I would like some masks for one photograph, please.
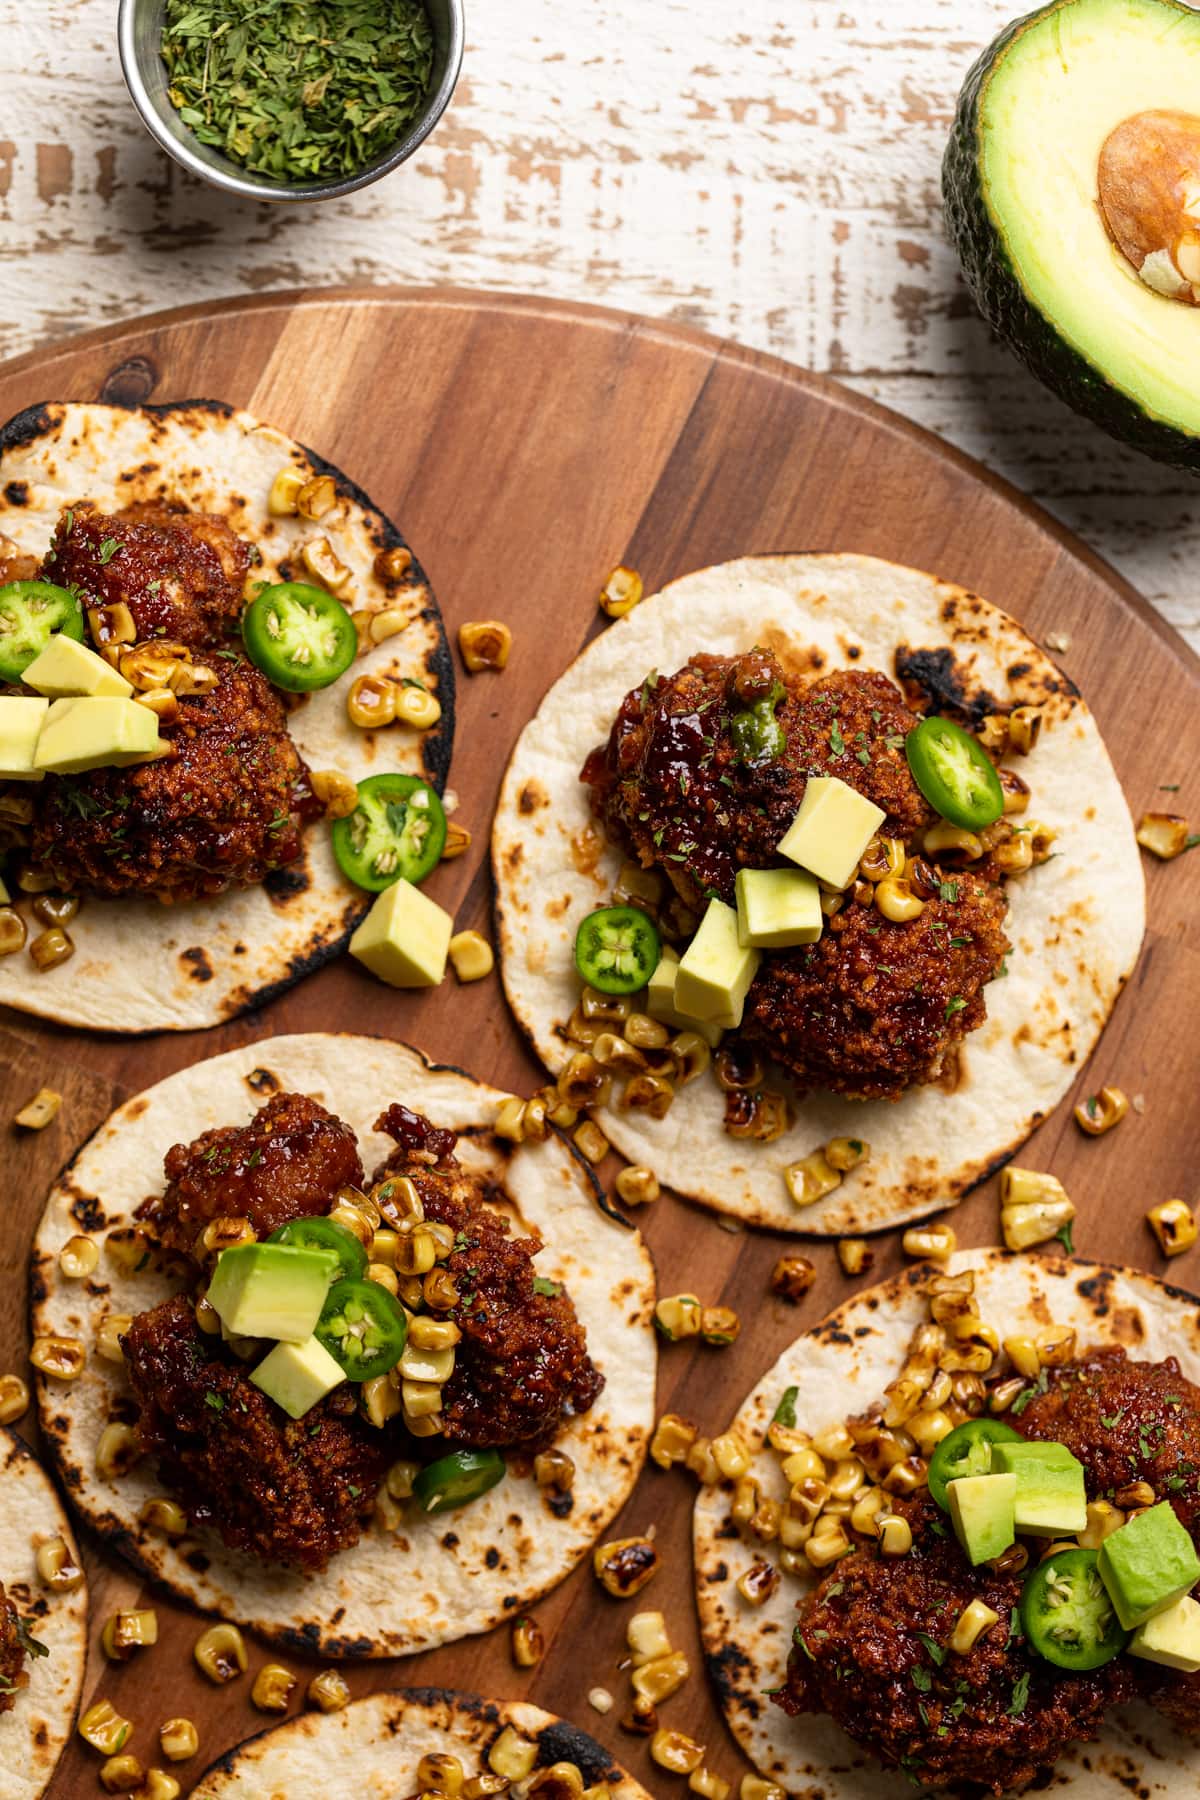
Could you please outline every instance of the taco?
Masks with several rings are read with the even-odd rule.
[[[181,1071],[123,1105],[82,1149],[52,1193],[33,1248],[34,1335],[71,1339],[88,1354],[77,1381],[43,1380],[38,1395],[45,1436],[82,1516],[140,1569],[178,1596],[290,1646],[345,1657],[394,1657],[487,1629],[565,1577],[628,1497],[644,1457],[654,1407],[653,1275],[641,1237],[602,1215],[586,1169],[558,1139],[515,1149],[492,1136],[496,1092],[401,1045],[350,1035],[271,1038]],[[99,1268],[85,1287],[64,1278],[58,1253],[79,1234],[104,1245]],[[110,1420],[126,1425],[99,1460],[96,1449]]]
[[[332,1770],[346,1791],[361,1795],[433,1796],[472,1790],[465,1784],[482,1779],[486,1794],[511,1790],[539,1795],[541,1800],[646,1800],[645,1790],[616,1763],[602,1746],[580,1729],[527,1703],[492,1701],[433,1687],[376,1693],[332,1714],[303,1714],[250,1739],[211,1767],[192,1791],[192,1800],[273,1800],[286,1793],[290,1800],[319,1800],[328,1792]]]
[[[12,1432],[0,1426],[0,1767],[5,1800],[37,1800],[47,1787],[73,1729],[85,1670],[87,1651],[88,1601],[84,1576],[72,1531],[55,1489],[27,1446]],[[39,1550],[45,1565],[38,1567]]]
[[[747,1451],[740,1481],[703,1487],[694,1509],[694,1547],[702,1640],[718,1696],[734,1734],[761,1773],[793,1793],[819,1791],[829,1800],[883,1800],[903,1773],[922,1791],[1018,1792],[1053,1781],[1056,1794],[1093,1795],[1113,1782],[1149,1797],[1195,1791],[1200,1770],[1200,1607],[1190,1595],[1200,1562],[1200,1301],[1148,1275],[1076,1259],[1038,1260],[971,1250],[938,1271],[925,1264],[858,1295],[792,1344],[748,1398],[730,1429]]]
[[[0,792],[0,864],[17,909],[3,913],[0,1003],[64,1023],[115,1031],[208,1027],[261,1002],[337,953],[365,912],[370,898],[342,872],[325,821],[354,807],[354,783],[393,771],[429,784],[435,816],[452,749],[454,680],[441,619],[424,573],[394,526],[341,472],[279,431],[217,402],[126,409],[89,403],[39,405],[0,428]],[[370,677],[379,730],[352,723],[347,700],[359,677]],[[419,696],[427,731],[386,724],[401,693]],[[45,777],[12,779],[49,740],[56,733]],[[88,696],[88,739],[77,737],[79,694]],[[11,736],[24,719],[34,737],[19,750]],[[427,874],[419,858],[397,872]]]
[[[688,575],[616,622],[558,679],[518,741],[501,794],[492,844],[505,986],[515,1014],[552,1072],[573,1062],[610,1096],[599,1122],[620,1151],[684,1195],[751,1223],[832,1235],[920,1217],[955,1200],[999,1165],[1060,1100],[1093,1047],[1137,955],[1145,915],[1142,877],[1129,813],[1094,720],[1074,687],[1011,619],[980,598],[925,574],[861,556],[754,558]]]

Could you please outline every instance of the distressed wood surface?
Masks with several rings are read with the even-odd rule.
[[[453,786],[474,847],[431,877],[431,892],[465,926],[490,931],[487,828],[508,751],[545,688],[601,625],[594,594],[616,559],[639,566],[650,586],[753,544],[846,545],[931,567],[1005,601],[1037,636],[1066,635],[1064,665],[1092,700],[1135,811],[1178,781],[1180,806],[1193,802],[1200,732],[1196,659],[1144,604],[1042,516],[934,441],[845,392],[769,359],[675,329],[556,304],[372,292],[265,298],[112,330],[0,369],[0,412],[12,412],[47,392],[161,400],[192,394],[207,370],[233,403],[253,408],[338,461],[402,526],[428,568],[452,634],[463,619],[502,615],[514,626],[514,652],[504,676],[460,677]],[[405,1039],[506,1089],[529,1093],[541,1078],[505,1008],[497,979],[420,994],[386,990],[345,957],[281,997],[267,1012],[204,1034],[116,1039],[34,1025],[9,1013],[0,1022],[0,1090],[7,1117],[45,1081],[65,1094],[61,1117],[42,1137],[0,1126],[0,1188],[7,1200],[0,1253],[0,1370],[23,1368],[27,1345],[23,1272],[27,1247],[52,1176],[117,1097],[219,1051],[283,1031],[343,1028]],[[1150,919],[1146,948],[1091,1067],[1022,1153],[1029,1166],[1056,1170],[1078,1202],[1081,1253],[1161,1268],[1142,1215],[1152,1200],[1194,1193],[1195,1033],[1178,1027],[1200,1008],[1200,855],[1147,869]],[[829,1244],[807,1245],[818,1279],[799,1311],[768,1294],[771,1267],[797,1240],[743,1231],[666,1197],[641,1216],[664,1292],[693,1291],[736,1308],[745,1325],[735,1347],[668,1346],[660,1358],[658,1404],[717,1432],[786,1343],[851,1291]],[[589,1727],[655,1792],[685,1791],[650,1765],[644,1740],[620,1729],[630,1697],[622,1640],[631,1611],[602,1595],[585,1564],[535,1609],[550,1646],[544,1664],[528,1674],[514,1668],[505,1630],[408,1660],[349,1671],[356,1694],[387,1685],[434,1683],[532,1699]],[[84,1699],[106,1696],[135,1723],[132,1750],[151,1762],[159,1721],[182,1712],[197,1719],[204,1748],[184,1777],[265,1723],[250,1707],[248,1678],[218,1692],[195,1672],[189,1653],[202,1624],[87,1541],[93,1596],[92,1656]],[[690,1588],[690,1477],[647,1468],[611,1536],[656,1530],[664,1564],[641,1604],[661,1609],[695,1672],[661,1717],[706,1744],[708,1765],[732,1781],[742,1768],[703,1678]],[[106,1617],[138,1596],[160,1612],[160,1644],[125,1668],[106,1665],[96,1641]],[[1105,1079],[1143,1100],[1113,1136],[1093,1142],[1073,1126],[1069,1106]],[[964,1246],[995,1242],[999,1206],[993,1179],[952,1214]],[[75,1740],[51,1791],[54,1800],[95,1793],[96,1756]],[[898,1232],[874,1240],[872,1279],[902,1263]],[[1195,1285],[1200,1249],[1171,1269]],[[587,1703],[597,1686],[616,1698],[603,1717]],[[306,1678],[314,1666],[288,1654],[282,1659]],[[252,1672],[271,1654],[252,1641]]]
[[[85,327],[192,300],[320,282],[450,282],[596,301],[706,328],[832,374],[952,440],[1041,500],[1107,557],[1193,642],[1200,642],[1200,484],[1128,452],[1070,414],[995,344],[972,309],[941,231],[938,168],[956,93],[970,61],[1020,7],[1019,0],[726,0],[469,0],[466,69],[451,111],[413,164],[358,198],[307,212],[238,203],[183,176],[145,135],[122,84],[114,45],[116,0],[0,0],[0,356]]]

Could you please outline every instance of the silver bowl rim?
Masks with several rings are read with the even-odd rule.
[[[409,159],[435,128],[447,109],[460,77],[465,45],[465,0],[446,0],[449,30],[445,67],[436,88],[428,96],[422,114],[403,137],[377,159],[352,175],[316,182],[284,184],[244,172],[226,158],[216,167],[191,151],[189,128],[180,122],[178,133],[167,127],[150,101],[135,40],[134,23],[138,0],[119,0],[117,27],[119,57],[125,82],[142,122],[161,148],[181,167],[219,189],[245,199],[281,203],[309,202],[346,196],[370,186]]]

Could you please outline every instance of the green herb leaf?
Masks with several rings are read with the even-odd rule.
[[[944,1016],[947,1021],[958,1012],[964,1010],[967,1004],[965,998],[955,995],[946,1003]]]
[[[15,1629],[19,1640],[27,1656],[34,1660],[50,1657],[50,1650],[46,1645],[33,1637],[27,1621],[18,1614],[15,1620]]]
[[[796,1424],[796,1402],[798,1395],[798,1386],[794,1385],[788,1387],[783,1393],[772,1417],[771,1423],[781,1425],[789,1429],[794,1428]]]
[[[936,1666],[940,1667],[944,1664],[947,1651],[927,1634],[918,1632],[917,1636]]]
[[[829,734],[829,741],[831,750],[834,756],[841,756],[845,750],[845,741],[837,722],[835,719],[831,724]]]
[[[1073,1240],[1073,1220],[1069,1220],[1055,1236],[1061,1242],[1066,1253],[1073,1256],[1075,1248]]]
[[[98,560],[101,566],[106,566],[123,548],[121,542],[113,537],[102,541],[98,555]]]
[[[549,1297],[556,1297],[562,1293],[561,1285],[547,1278],[540,1276],[535,1276],[533,1282],[533,1291],[537,1294]]]
[[[1013,1686],[1011,1699],[1008,1711],[1010,1717],[1018,1717],[1023,1713],[1029,1697],[1030,1679],[1029,1673],[1025,1672],[1016,1681]]]

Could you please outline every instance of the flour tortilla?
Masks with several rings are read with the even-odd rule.
[[[14,1433],[0,1426],[0,1580],[34,1640],[44,1645],[49,1655],[25,1660],[28,1684],[17,1691],[13,1708],[0,1716],[0,1792],[5,1800],[37,1800],[47,1787],[74,1726],[87,1658],[88,1598],[85,1584],[68,1593],[51,1592],[39,1582],[33,1561],[39,1545],[58,1535],[64,1539],[76,1564],[81,1561],[71,1528],[53,1485],[24,1442]]]
[[[92,1355],[81,1379],[69,1385],[42,1380],[38,1395],[43,1431],[80,1515],[143,1571],[198,1608],[227,1617],[287,1646],[328,1656],[381,1657],[404,1655],[489,1628],[560,1581],[589,1550],[626,1499],[641,1467],[654,1418],[655,1374],[653,1267],[640,1237],[600,1213],[588,1175],[559,1139],[515,1149],[494,1138],[489,1128],[502,1095],[456,1071],[432,1065],[409,1047],[364,1037],[312,1034],[267,1039],[181,1071],[123,1105],[89,1140],[51,1193],[33,1251],[33,1331],[81,1336],[90,1345],[106,1314],[136,1314],[156,1304],[177,1286],[149,1267],[131,1277],[117,1272],[107,1255],[89,1284],[68,1282],[58,1273],[58,1251],[81,1228],[100,1238],[106,1228],[128,1226],[139,1202],[162,1187],[162,1157],[173,1143],[191,1141],[207,1129],[248,1121],[274,1084],[318,1099],[355,1129],[368,1172],[395,1147],[372,1124],[389,1103],[399,1100],[461,1134],[460,1160],[503,1181],[525,1224],[540,1227],[546,1241],[537,1272],[567,1285],[606,1385],[594,1409],[571,1421],[559,1441],[577,1465],[572,1512],[562,1521],[550,1515],[532,1478],[509,1475],[481,1499],[449,1516],[429,1518],[414,1507],[393,1536],[373,1527],[320,1576],[308,1578],[230,1551],[209,1531],[172,1543],[138,1525],[141,1502],[162,1489],[149,1460],[115,1484],[95,1473],[95,1444],[114,1404],[128,1391],[123,1369]]]
[[[807,1715],[791,1720],[765,1696],[782,1681],[798,1600],[807,1587],[786,1574],[774,1597],[757,1609],[743,1601],[734,1584],[752,1562],[773,1555],[773,1546],[750,1548],[729,1525],[730,1492],[702,1488],[695,1506],[693,1534],[701,1635],[719,1702],[739,1743],[762,1774],[810,1800],[895,1800],[898,1775],[875,1766],[827,1716]],[[952,1273],[973,1268],[980,1316],[1004,1337],[1059,1324],[1075,1327],[1080,1351],[1101,1344],[1121,1344],[1135,1360],[1156,1361],[1174,1355],[1187,1379],[1200,1383],[1200,1300],[1149,1275],[1077,1259],[1044,1260],[993,1250],[960,1252],[948,1266]],[[755,1452],[752,1474],[774,1496],[786,1495],[779,1458],[764,1442],[766,1428],[785,1389],[797,1386],[797,1426],[814,1433],[882,1400],[885,1385],[898,1374],[912,1330],[929,1316],[923,1290],[932,1268],[924,1264],[857,1295],[787,1349],[737,1413],[733,1426]],[[1113,1712],[1098,1742],[1064,1750],[1053,1790],[1074,1800],[1100,1800],[1124,1787],[1148,1800],[1200,1792],[1200,1750],[1142,1705]]]
[[[326,1800],[333,1779],[338,1791],[362,1800],[390,1800],[415,1793],[417,1766],[424,1755],[447,1754],[459,1758],[469,1779],[483,1768],[489,1746],[507,1725],[538,1744],[537,1769],[572,1761],[580,1770],[586,1785],[607,1784],[614,1800],[650,1800],[645,1790],[614,1761],[602,1746],[580,1729],[527,1703],[484,1700],[448,1690],[422,1688],[376,1693],[333,1714],[305,1713],[246,1741],[209,1769],[192,1791],[192,1800],[299,1800]]]
[[[741,1142],[723,1132],[721,1094],[709,1076],[683,1088],[663,1121],[611,1108],[599,1115],[604,1131],[629,1161],[650,1166],[675,1191],[748,1223],[827,1236],[876,1229],[925,1216],[955,1201],[994,1170],[1057,1104],[1090,1054],[1138,954],[1144,925],[1143,879],[1129,812],[1095,722],[1071,684],[1012,620],[980,598],[926,574],[863,556],[831,555],[748,559],[687,575],[604,631],[552,687],[516,745],[496,812],[493,853],[505,988],[513,1010],[548,1069],[557,1073],[573,1050],[562,1034],[579,992],[571,950],[579,920],[608,899],[623,858],[608,846],[593,872],[580,872],[571,842],[592,817],[579,772],[589,751],[606,739],[621,699],[652,670],[674,672],[696,651],[733,654],[764,644],[798,672],[856,667],[894,674],[898,650],[932,653],[917,663],[967,699],[986,689],[1004,706],[1030,702],[1044,714],[1040,743],[1015,765],[1033,787],[1028,816],[1059,831],[1053,859],[1011,882],[1009,975],[987,987],[988,1020],[966,1040],[957,1089],[912,1089],[897,1104],[814,1093],[798,1105],[795,1128],[771,1145]],[[784,1167],[841,1134],[867,1140],[872,1153],[832,1195],[800,1211],[787,1198]]]
[[[390,591],[373,570],[378,550],[405,546],[397,528],[340,471],[278,430],[219,403],[203,401],[130,409],[88,403],[50,404],[29,409],[0,429],[0,532],[29,554],[44,556],[62,508],[85,498],[112,512],[139,502],[170,500],[226,517],[235,533],[262,553],[262,579],[308,579],[298,557],[302,544],[324,535],[354,575],[350,603],[356,609],[400,608],[410,620],[405,630],[361,656],[339,682],[302,700],[288,720],[299,751],[313,770],[338,770],[355,781],[396,768],[427,777],[441,791],[448,771],[453,737],[454,675],[439,610],[423,571],[415,558],[404,584]],[[328,825],[318,819],[305,834],[306,856],[262,886],[168,907],[153,899],[86,900],[70,931],[77,950],[69,964],[40,974],[25,956],[0,962],[0,1003],[69,1025],[123,1032],[211,1027],[267,1000],[338,953],[367,909],[371,898],[344,880],[333,856]],[[427,735],[395,727],[379,733],[362,732],[348,721],[345,702],[351,680],[368,673],[416,678],[438,694],[443,709],[441,723]],[[267,499],[276,474],[286,468],[334,477],[340,506],[318,523],[268,515]]]

